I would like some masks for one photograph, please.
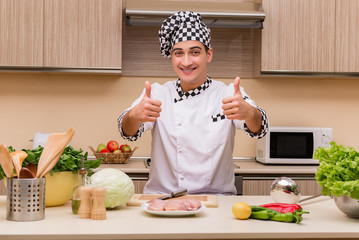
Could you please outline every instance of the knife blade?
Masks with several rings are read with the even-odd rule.
[[[170,194],[159,197],[158,199],[164,200],[166,199],[175,198],[186,194],[187,193],[187,189],[182,189],[175,191],[170,193]]]

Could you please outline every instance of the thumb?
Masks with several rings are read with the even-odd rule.
[[[237,76],[234,80],[234,95],[241,94],[240,89],[240,85],[239,87],[240,83],[240,78],[238,77]]]
[[[146,91],[145,95],[149,98],[151,98],[151,85],[149,81],[146,81],[145,83]]]

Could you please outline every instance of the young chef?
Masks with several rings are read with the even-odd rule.
[[[166,194],[181,188],[186,188],[190,194],[236,194],[236,189],[234,183],[233,154],[235,130],[239,129],[245,131],[250,137],[261,138],[266,134],[268,127],[268,121],[265,111],[258,107],[254,103],[240,86],[238,77],[228,86],[222,82],[213,80],[207,73],[207,64],[212,61],[213,53],[210,43],[210,29],[203,23],[199,14],[194,12],[182,11],[173,15],[164,21],[159,31],[160,48],[163,56],[171,59],[174,70],[179,79],[162,84],[145,82],[145,88],[141,96],[126,110],[118,118],[119,131],[123,138],[135,142],[146,130],[152,130],[151,166],[148,180],[143,193]]]

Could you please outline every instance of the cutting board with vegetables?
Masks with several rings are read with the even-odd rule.
[[[215,208],[218,207],[218,203],[217,198],[215,195],[185,195],[175,198],[178,199],[194,199],[198,200],[207,207],[211,207]],[[141,206],[141,204],[145,203],[153,199],[158,198],[165,195],[155,194],[135,194],[129,202],[127,202],[127,206]]]

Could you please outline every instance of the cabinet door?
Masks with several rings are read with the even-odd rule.
[[[334,72],[334,63],[335,25],[335,0],[262,0],[263,8],[266,14],[262,33],[261,66],[262,73],[269,72],[279,72],[283,71],[288,72]]]
[[[270,189],[271,185],[275,179],[254,179],[256,178],[250,179],[245,179],[244,177],[243,184],[243,195],[270,195]],[[302,197],[303,196],[307,196],[316,195],[321,193],[321,189],[320,185],[315,181],[317,180],[307,179],[298,179],[292,178],[298,185],[300,189]]]
[[[122,0],[44,0],[44,65],[45,67],[74,68],[88,68],[121,69],[121,42],[122,20]]]
[[[359,16],[358,14],[359,10],[359,0],[337,0],[336,13],[336,54],[336,58],[335,72],[359,72],[359,32],[358,28]]]
[[[42,67],[43,61],[42,55],[43,55],[42,43],[43,33],[43,0],[0,0],[0,66],[5,67]]]

